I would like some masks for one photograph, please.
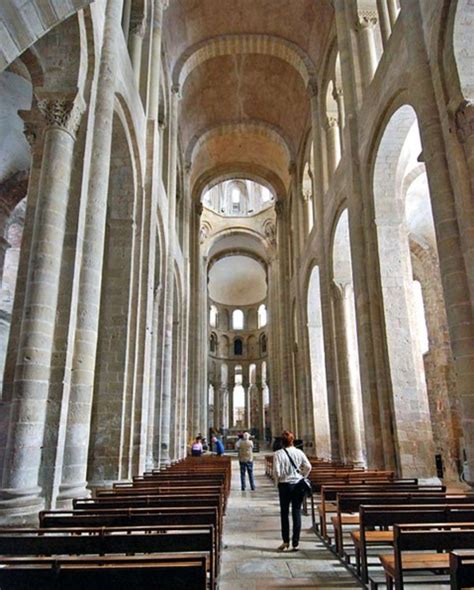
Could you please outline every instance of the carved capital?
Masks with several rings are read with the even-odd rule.
[[[280,217],[284,214],[285,208],[284,202],[280,200],[278,200],[275,204],[275,211],[278,217]]]
[[[309,93],[310,98],[317,97],[318,93],[318,86],[317,82],[315,78],[310,78],[308,81],[307,89],[308,95]]]
[[[181,87],[179,84],[175,84],[171,87],[171,91],[173,95],[175,95],[178,100],[181,100],[182,97],[181,92]]]
[[[46,91],[40,88],[36,92],[38,110],[43,116],[47,127],[52,128],[60,128],[74,137],[80,124],[81,117],[85,109],[84,100],[76,93],[59,93]]]
[[[195,211],[198,216],[201,216],[203,212],[203,205],[200,201],[199,203],[196,203],[195,207]]]
[[[312,197],[312,190],[307,188],[302,190],[302,196],[304,201],[306,202],[310,201]]]
[[[338,87],[334,86],[332,94],[333,98],[337,101],[341,99],[343,96],[343,91],[341,87]]]
[[[338,121],[336,117],[327,117],[326,125],[327,129],[329,129],[334,128],[338,126]]]
[[[133,21],[130,24],[130,30],[129,28],[130,35],[135,35],[144,38],[146,26],[144,18],[139,20]]]
[[[459,106],[455,113],[455,120],[456,132],[458,139],[461,143],[465,143],[470,137],[474,135],[474,102],[469,100],[464,100]]]
[[[376,12],[369,11],[359,12],[358,17],[356,24],[356,29],[359,31],[370,29],[376,25],[378,21]]]

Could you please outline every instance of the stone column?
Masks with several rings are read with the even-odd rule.
[[[5,238],[0,236],[0,282],[2,281],[4,268],[5,260],[6,253],[10,246],[9,242]]]
[[[135,82],[138,90],[140,89],[140,83],[142,60],[142,54],[143,40],[145,32],[145,28],[143,20],[138,22],[133,22],[130,27],[129,46],[130,57],[134,75]]]
[[[165,322],[163,368],[162,413],[161,420],[161,466],[164,467],[170,464],[170,448],[171,402],[173,367],[173,333],[174,311],[174,286],[175,242],[177,168],[178,124],[179,87],[173,87],[171,98],[170,125],[169,172],[168,177],[169,181],[168,188],[168,240],[166,278],[165,307]]]
[[[331,338],[331,312],[328,262],[325,253],[326,247],[324,217],[324,195],[325,191],[323,175],[324,166],[322,157],[323,151],[321,143],[322,138],[318,94],[318,88],[315,80],[312,80],[308,86],[311,108],[313,146],[314,196],[316,211],[316,228],[318,248],[321,255],[318,261],[320,272],[320,285],[321,311],[323,327],[325,366],[326,370],[327,400],[328,411],[327,416],[329,428],[331,455],[333,459],[339,459],[336,398],[334,381],[335,377],[333,353]]]
[[[388,11],[387,0],[377,0],[377,11],[380,24],[381,35],[383,48],[385,51],[391,32],[391,25],[389,13]]]
[[[343,92],[342,88],[334,86],[333,93],[333,97],[336,101],[338,110],[338,124],[339,132],[340,148],[340,152],[344,152],[344,138],[345,116],[344,101]]]
[[[365,88],[370,85],[377,66],[377,57],[374,33],[374,28],[377,22],[376,18],[372,16],[364,16],[360,15],[356,27],[358,34],[359,55],[360,57],[359,61],[360,65],[363,87]]]
[[[94,133],[93,131],[82,253],[82,262],[79,276],[77,313],[71,365],[70,382],[65,384],[65,395],[69,395],[69,403],[62,478],[57,505],[66,504],[70,499],[87,495],[86,480],[95,366],[96,360],[104,250],[112,134],[115,93],[115,82],[117,74],[117,47],[122,34],[121,27],[122,0],[108,0],[106,7],[103,43],[99,68],[99,80],[96,99]]]
[[[154,120],[158,120],[158,115],[160,91],[161,61],[162,22],[163,18],[163,11],[168,5],[168,0],[153,0],[153,6],[151,40],[151,62],[149,76],[148,96],[147,100],[148,108],[148,117]]]
[[[244,427],[248,429],[252,427],[252,386],[250,382],[244,380],[242,383],[242,387],[244,388],[245,394],[245,406],[244,423]]]
[[[221,424],[222,428],[227,429],[229,426],[229,406],[228,402],[229,398],[229,393],[226,384],[220,384],[221,405]]]
[[[465,448],[472,486],[474,479],[474,391],[472,386],[474,379],[474,320],[468,282],[468,275],[461,242],[459,223],[446,156],[446,144],[444,140],[425,43],[423,26],[419,2],[415,0],[401,0],[404,31],[406,35],[414,97],[418,106],[417,111],[420,132],[428,178],[433,216],[436,232],[440,268],[449,327],[450,337],[455,366],[457,386],[461,403],[462,425]]]
[[[34,227],[20,334],[9,427],[3,474],[0,508],[6,520],[28,518],[44,506],[39,479],[47,408],[51,360],[53,352],[56,312],[63,245],[65,235],[71,173],[76,132],[83,109],[83,100],[75,92],[64,95],[46,91],[37,91],[38,108],[46,120],[41,171],[38,190]]]
[[[351,298],[353,298],[353,291],[351,283],[343,285],[333,282],[333,297],[335,328],[335,339],[337,348],[338,374],[338,385],[342,420],[344,427],[344,447],[346,451],[345,460],[360,465],[364,464],[361,435],[360,399],[358,399],[356,382],[357,376],[353,374],[353,368],[350,363],[351,351],[353,345],[349,337],[349,330]]]
[[[398,17],[399,10],[397,4],[396,0],[386,0],[387,4],[390,21],[391,27],[392,30]]]
[[[233,428],[234,424],[234,401],[233,397],[234,383],[230,382],[227,384],[228,398],[228,427],[229,429]]]
[[[263,442],[265,439],[265,412],[263,396],[264,385],[261,379],[256,381],[255,387],[255,391],[257,404],[257,421],[254,426],[258,429],[259,436],[259,440]]]
[[[326,124],[327,149],[328,151],[328,177],[332,178],[340,160],[341,156],[339,138],[339,129],[338,120],[334,117],[328,117]]]

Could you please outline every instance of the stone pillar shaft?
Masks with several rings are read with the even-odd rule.
[[[357,28],[358,32],[358,39],[360,59],[360,65],[363,85],[365,89],[371,82],[377,66],[377,57],[374,33],[374,27],[376,23],[376,19],[364,17],[360,17]]]
[[[42,462],[42,450],[49,391],[49,383],[61,265],[61,259],[65,234],[75,135],[82,108],[79,97],[62,96],[44,92],[39,98],[38,107],[48,122],[44,137],[43,156],[38,191],[34,227],[22,319],[13,393],[8,439],[5,457],[1,497],[8,501],[1,503],[7,514],[17,506],[22,506],[25,513],[33,512],[44,504],[40,496],[39,473]]]
[[[62,478],[58,502],[67,502],[72,498],[86,495],[86,480],[95,366],[96,359],[104,250],[108,192],[117,61],[117,47],[121,34],[122,0],[108,0],[106,7],[103,43],[100,62],[95,111],[95,125],[92,141],[87,202],[82,250],[82,262],[79,276],[77,313],[70,378],[69,405]]]
[[[173,333],[174,311],[174,289],[175,237],[176,209],[177,163],[178,135],[178,113],[179,89],[173,88],[171,99],[170,126],[170,134],[168,202],[168,241],[166,275],[165,310],[165,320],[163,370],[162,410],[161,423],[161,466],[170,465],[170,440],[172,384],[173,374]]]
[[[154,0],[153,5],[151,43],[152,47],[151,52],[151,61],[149,78],[148,97],[148,118],[157,120],[158,116],[160,89],[161,63],[161,52],[162,30],[163,11],[167,4],[167,0]]]
[[[391,32],[391,26],[389,13],[388,11],[387,0],[377,0],[377,9],[378,17],[380,24],[380,28],[383,48],[385,51]]]
[[[328,177],[331,179],[338,165],[341,155],[339,137],[339,127],[337,119],[333,117],[329,117],[327,121],[326,133],[327,139],[328,161]]]
[[[350,351],[352,344],[349,339],[349,329],[348,322],[351,321],[349,308],[351,303],[349,298],[353,296],[352,286],[334,284],[334,299],[335,337],[337,349],[338,369],[338,385],[342,420],[344,427],[344,436],[345,460],[359,465],[363,463],[360,416],[355,380],[358,376],[352,374],[352,369],[350,365]]]

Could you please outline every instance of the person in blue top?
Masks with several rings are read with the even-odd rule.
[[[224,454],[224,446],[221,440],[220,440],[216,437],[212,437],[212,442],[215,446],[215,450],[217,455],[220,456]]]

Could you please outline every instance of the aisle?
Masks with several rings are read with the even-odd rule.
[[[228,546],[223,551],[219,590],[264,590],[276,588],[302,589],[307,590],[329,588],[333,589],[361,588],[345,569],[317,539],[314,533],[310,530],[310,517],[304,517],[299,551],[278,553],[276,549],[281,543],[278,500],[277,492],[272,483],[264,474],[263,456],[257,457],[255,462],[257,491],[240,492],[239,462],[233,461],[233,473],[232,488],[224,528],[224,544]]]

